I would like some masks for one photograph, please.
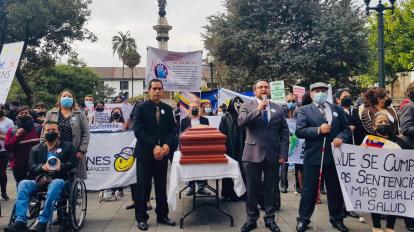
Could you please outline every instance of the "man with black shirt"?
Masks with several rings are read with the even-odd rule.
[[[174,144],[176,138],[175,133],[175,129],[176,125],[174,119],[172,108],[166,104],[161,102],[163,94],[163,85],[161,81],[157,79],[150,80],[148,88],[149,99],[137,106],[134,112],[133,123],[133,127],[137,142],[134,154],[137,160],[136,166],[137,174],[137,199],[135,211],[135,216],[140,230],[147,230],[148,226],[147,221],[149,217],[147,213],[147,201],[148,183],[152,177],[154,178],[156,198],[156,206],[157,222],[172,226],[176,225],[175,221],[168,218],[168,207],[166,189],[168,162],[168,155]]]

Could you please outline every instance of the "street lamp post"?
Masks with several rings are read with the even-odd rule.
[[[395,0],[389,0],[391,4],[391,6],[390,7],[386,7],[382,2],[382,0],[379,0],[378,5],[375,7],[371,7],[370,4],[371,0],[364,0],[364,1],[366,5],[366,11],[368,15],[371,10],[377,12],[378,20],[378,66],[379,70],[378,74],[379,82],[379,87],[385,88],[385,67],[384,62],[385,58],[384,51],[384,11],[389,10],[393,11],[394,13],[395,5]]]
[[[210,68],[211,85],[211,90],[213,90],[214,86],[213,87],[214,79],[214,74],[213,70],[214,66],[214,58],[211,54],[207,56],[207,58]]]

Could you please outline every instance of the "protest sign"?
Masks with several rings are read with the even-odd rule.
[[[292,89],[292,91],[297,97],[298,102],[301,103],[303,98],[303,94],[304,95],[306,91],[305,87],[297,86],[293,86]]]
[[[413,150],[401,150],[380,148],[367,148],[347,144],[343,144],[340,149],[332,147],[336,167],[347,211],[354,211],[410,217],[414,216],[414,177],[412,174],[414,171],[414,163]]]
[[[282,81],[278,81],[270,82],[270,88],[271,100],[275,102],[276,103],[284,103],[286,102],[285,97],[285,87],[283,79]]]
[[[15,42],[17,43],[4,44],[3,48],[0,55],[0,104],[5,104],[13,79],[19,63],[24,43],[25,42]]]
[[[150,80],[155,79],[161,80],[163,83],[164,90],[171,91],[179,91],[200,92],[200,88],[202,73],[202,51],[188,52],[174,52],[148,47],[147,52],[147,62],[145,82],[147,87]]]
[[[95,124],[91,124],[89,130],[90,128],[90,132],[115,132],[123,130],[123,126],[122,123],[97,123]]]
[[[136,141],[133,130],[128,132],[108,133],[91,133],[87,156],[87,166],[88,168],[87,173],[88,177],[85,182],[87,190],[94,190],[94,191],[111,188],[127,186],[136,183],[136,169],[135,160],[133,153],[135,147]]]
[[[304,139],[300,139],[296,137],[295,133],[296,129],[296,119],[286,119],[289,128],[290,136],[289,148],[288,157],[288,163],[293,164],[303,164],[304,156],[304,145],[305,147]]]

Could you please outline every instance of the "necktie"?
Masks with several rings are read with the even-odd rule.
[[[156,116],[157,122],[159,125],[160,117],[160,107],[158,106],[156,106]]]
[[[323,104],[319,105],[318,106],[318,107],[325,121],[328,121],[327,118],[325,110],[325,105],[321,105]]]
[[[264,122],[267,127],[268,123],[268,111],[266,110],[267,111],[262,111],[262,114]]]

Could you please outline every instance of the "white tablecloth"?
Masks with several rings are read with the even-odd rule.
[[[176,210],[177,193],[182,189],[179,188],[180,182],[182,183],[194,180],[206,180],[228,178],[232,178],[234,182],[234,188],[235,192],[238,196],[242,196],[246,191],[238,163],[238,162],[227,156],[229,162],[224,164],[192,164],[180,165],[179,161],[181,156],[181,152],[177,150],[174,154],[174,158],[171,166],[170,181],[168,195],[168,202],[172,210]]]

